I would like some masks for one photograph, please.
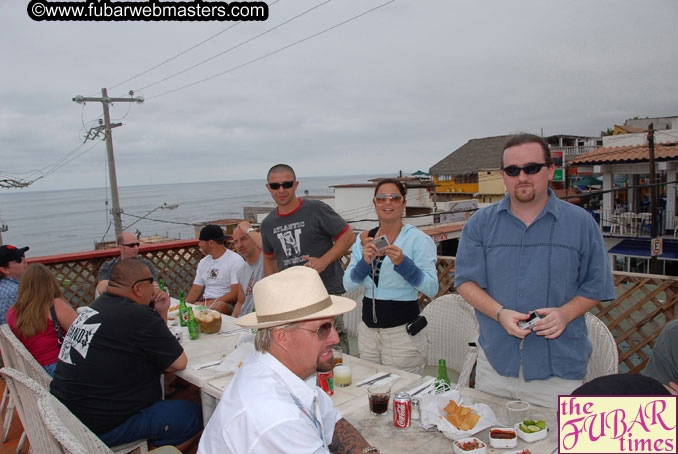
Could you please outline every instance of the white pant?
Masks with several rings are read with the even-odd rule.
[[[377,363],[393,367],[417,374],[422,374],[426,363],[429,342],[426,328],[422,329],[416,336],[411,336],[406,332],[405,325],[389,328],[369,328],[361,321],[358,330],[358,335],[360,358]]]
[[[556,377],[552,377],[546,380],[532,380],[528,382],[524,380],[521,366],[518,378],[505,376],[498,374],[488,361],[483,349],[479,346],[476,370],[476,388],[487,393],[507,398],[523,400],[541,406],[552,408],[558,408],[558,395],[567,395],[583,384],[583,380],[569,380]]]

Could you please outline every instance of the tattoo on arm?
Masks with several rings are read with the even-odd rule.
[[[329,446],[330,452],[334,454],[343,454],[360,453],[363,447],[371,446],[370,445],[353,425],[343,418],[336,423],[333,436],[332,442]]]

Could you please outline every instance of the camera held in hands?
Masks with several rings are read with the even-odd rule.
[[[379,253],[380,253],[384,252],[385,248],[390,244],[386,236],[382,234],[382,236],[375,238],[373,241]]]
[[[520,328],[526,330],[532,330],[532,329],[537,322],[537,321],[541,319],[541,318],[535,311],[529,313],[530,317],[526,320],[518,322],[519,329]]]

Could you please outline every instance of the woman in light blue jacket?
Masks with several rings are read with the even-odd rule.
[[[421,328],[424,323],[417,300],[419,291],[432,299],[438,293],[438,281],[436,267],[436,246],[430,237],[412,225],[402,223],[402,218],[406,204],[406,188],[400,181],[393,179],[383,179],[376,186],[373,202],[379,221],[379,227],[360,234],[352,248],[351,262],[344,275],[343,282],[347,291],[355,290],[362,285],[365,289],[362,311],[362,321],[359,327],[359,346],[361,358],[420,374],[425,366],[428,347],[426,331]],[[386,237],[389,246],[379,247],[383,242],[379,237]]]

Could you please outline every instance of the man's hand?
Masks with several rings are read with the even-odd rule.
[[[152,299],[154,303],[154,310],[160,314],[163,319],[167,321],[167,314],[171,303],[169,295],[158,288],[156,288],[153,295]]]
[[[678,383],[674,382],[670,382],[669,384],[664,384],[664,386],[670,393],[674,395],[678,395]]]
[[[308,267],[315,269],[319,273],[325,270],[329,263],[326,263],[324,259],[321,256],[320,258],[302,255],[302,258],[308,261],[303,266]]]
[[[526,314],[509,309],[503,308],[499,317],[499,323],[506,331],[510,335],[521,339],[525,338],[532,331],[522,329],[518,326],[518,322],[529,319],[529,314]]]
[[[534,330],[537,335],[544,336],[548,339],[554,339],[560,336],[570,321],[566,311],[561,307],[555,307],[553,308],[547,308],[537,309],[536,311],[542,318],[535,323]]]

